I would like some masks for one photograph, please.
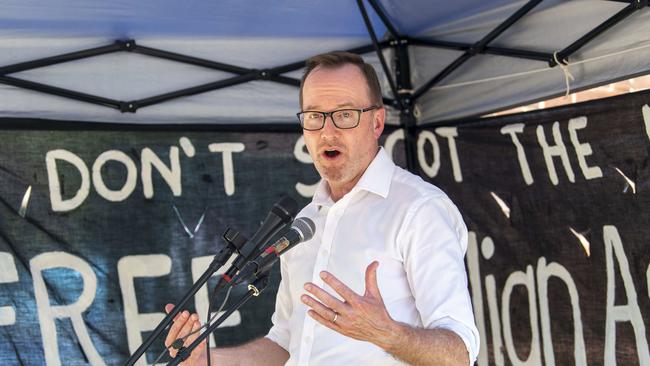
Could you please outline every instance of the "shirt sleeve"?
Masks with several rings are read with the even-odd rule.
[[[437,196],[421,200],[412,209],[399,236],[408,282],[415,300],[415,304],[425,329],[442,328],[455,332],[463,341],[468,351],[470,364],[474,363],[478,354],[480,339],[475,323],[468,287],[464,258],[467,247],[467,229],[455,205],[445,196]]]
[[[289,277],[287,274],[287,270],[284,257],[280,257],[280,261],[281,275],[282,279],[281,279],[276,297],[275,310],[271,318],[273,325],[265,337],[273,341],[283,348],[288,352],[290,343],[290,317],[292,310],[289,288]]]

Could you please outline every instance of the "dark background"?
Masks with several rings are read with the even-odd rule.
[[[0,251],[14,256],[20,281],[0,284],[0,305],[16,308],[16,324],[0,327],[0,363],[37,365],[45,363],[29,261],[42,252],[63,251],[79,257],[91,265],[99,282],[94,302],[83,316],[93,342],[107,365],[121,364],[129,354],[116,262],[124,256],[143,254],[166,254],[172,258],[171,275],[135,280],[140,313],[160,312],[166,302],[174,302],[191,284],[191,258],[215,254],[223,244],[220,235],[229,226],[251,235],[276,200],[286,193],[304,206],[309,200],[296,193],[295,183],[313,184],[319,179],[314,168],[295,159],[294,148],[300,131],[262,132],[221,130],[208,127],[137,127],[12,119],[0,119]],[[550,110],[455,124],[459,134],[456,141],[464,181],[453,180],[447,140],[439,136],[441,169],[433,179],[420,174],[447,192],[463,214],[468,228],[477,235],[487,344],[482,345],[493,365],[494,358],[484,281],[485,275],[495,276],[499,309],[503,286],[511,273],[537,267],[539,257],[567,268],[578,289],[588,364],[603,364],[605,337],[607,282],[603,225],[615,225],[621,238],[645,323],[650,313],[646,274],[650,257],[646,248],[650,231],[649,160],[650,146],[640,109],[650,102],[650,93],[646,92]],[[69,212],[53,212],[50,204],[45,157],[48,150],[67,149],[83,159],[90,170],[95,159],[106,150],[119,150],[130,156],[138,168],[137,189],[123,202],[108,202],[92,188],[83,205]],[[181,153],[182,195],[176,198],[154,168],[154,198],[145,200],[140,179],[140,152],[147,146],[168,164],[170,146],[179,146],[180,137],[187,137],[197,150],[194,158]],[[241,309],[242,325],[222,328],[216,334],[220,345],[236,344],[267,333],[280,275],[276,266],[268,291]],[[555,362],[560,365],[573,364],[573,321],[566,285],[553,277],[548,284]],[[535,130],[542,125],[549,145],[554,145],[551,127],[557,120],[576,180],[570,183],[559,158],[553,158],[560,184],[551,184]],[[523,286],[515,286],[510,305],[513,335],[519,358],[526,359],[531,346],[528,294]],[[79,275],[63,269],[44,272],[51,304],[65,304],[75,302],[83,286]],[[586,158],[589,166],[600,166],[604,177],[585,181],[566,127],[569,119],[586,115],[589,126],[577,131],[580,143],[589,143],[594,153]],[[244,142],[245,152],[233,154],[236,191],[231,197],[224,194],[221,153],[209,153],[208,144],[221,142]],[[61,360],[70,365],[86,363],[69,319],[56,322]],[[499,133],[504,124],[525,123],[524,134],[519,133],[535,183],[525,185],[510,136]],[[619,364],[638,364],[633,328],[628,321],[617,325],[616,353]],[[70,198],[79,188],[80,176],[72,166],[60,161],[58,165],[64,198]],[[119,164],[108,162],[102,171],[106,185],[114,190],[122,186],[127,171]],[[615,258],[616,305],[628,303]],[[489,260],[480,255],[480,242],[487,236],[495,242],[494,256]],[[175,206],[191,231],[204,213],[205,219],[194,237],[190,239],[173,210]],[[24,218],[17,214],[24,194],[30,184],[33,192]],[[589,257],[569,228],[582,233],[591,244]],[[489,193],[494,192],[512,209],[508,219]],[[399,165],[404,165],[403,143],[396,144],[394,156]],[[615,167],[636,183],[636,194],[628,186]],[[243,295],[245,288],[236,288],[230,299]],[[432,148],[425,144],[425,155],[430,163]],[[504,349],[505,364],[511,364]]]

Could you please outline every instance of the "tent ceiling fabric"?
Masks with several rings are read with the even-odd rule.
[[[350,0],[315,1],[291,0],[271,2],[245,1],[193,1],[153,0],[104,2],[96,0],[0,0],[0,67],[41,58],[110,44],[117,40],[133,39],[140,45],[252,69],[271,68],[296,62],[325,51],[369,45],[371,41],[356,3]],[[122,113],[117,110],[27,90],[0,83],[0,116],[133,123],[295,123],[295,113],[298,109],[298,88],[261,80],[172,100],[138,109],[136,113]],[[416,108],[419,123],[453,119],[476,115],[565,93],[565,77],[560,67],[550,68],[547,62],[479,53],[417,99]],[[13,77],[123,101],[138,99],[235,76],[228,73],[127,52],[120,52],[9,74]],[[379,5],[400,34],[411,37],[471,44],[477,42],[528,2],[511,0],[405,1],[378,0]],[[646,6],[603,33],[570,56],[571,89],[577,89],[650,72],[650,9]],[[561,50],[628,5],[624,2],[595,0],[545,0],[488,45],[549,53]],[[461,55],[462,51],[409,45],[409,56],[414,90],[423,85]],[[387,38],[386,29],[371,6],[365,4],[379,38]],[[363,55],[378,71],[382,70],[378,56],[372,52]],[[392,98],[386,76],[381,72],[385,95]],[[392,66],[395,52],[385,48],[384,55]],[[388,123],[399,124],[399,114],[392,111]],[[299,79],[301,71],[297,70],[284,75]]]
[[[419,101],[420,121],[436,121],[453,119],[482,114],[555,96],[565,93],[565,76],[560,67],[548,68],[548,63],[493,55],[477,55],[446,78],[427,93]],[[646,8],[635,13],[585,45],[569,58],[569,71],[575,79],[570,84],[572,91],[650,72],[650,9]],[[586,1],[545,1],[499,36],[489,45],[551,53],[560,51],[628,5],[622,2]],[[467,18],[443,23],[429,28],[419,35],[424,38],[440,39],[451,41],[473,43],[495,28],[498,24],[526,2],[513,2],[471,15]],[[444,68],[463,52],[420,47],[412,47],[411,52],[412,72],[415,88],[424,83]]]

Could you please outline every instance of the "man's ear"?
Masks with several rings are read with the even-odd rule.
[[[376,110],[375,111],[373,121],[373,128],[374,136],[377,140],[383,131],[385,122],[385,112],[386,112],[384,107],[382,107]]]

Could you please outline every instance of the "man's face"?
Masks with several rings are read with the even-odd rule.
[[[378,139],[384,128],[384,108],[362,113],[359,125],[351,129],[340,129],[334,126],[330,117],[327,118],[323,129],[315,131],[303,131],[305,142],[308,150],[321,177],[329,183],[330,187],[346,187],[350,190],[358,180],[377,153]],[[343,108],[362,109],[372,106],[368,85],[362,72],[357,66],[348,64],[337,68],[324,68],[318,67],[309,74],[303,85],[303,110],[307,110],[327,112]]]

